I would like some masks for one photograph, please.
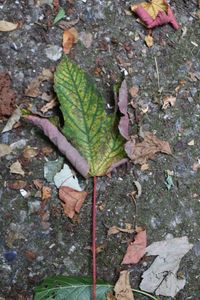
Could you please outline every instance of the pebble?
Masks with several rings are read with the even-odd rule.
[[[4,252],[4,258],[9,262],[10,262],[14,261],[17,255],[17,252],[15,250],[12,250]]]

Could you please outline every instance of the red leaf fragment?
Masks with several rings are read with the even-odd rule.
[[[77,191],[69,187],[60,187],[59,190],[59,198],[62,202],[62,205],[64,209],[64,213],[70,218],[72,219],[75,215],[75,213],[79,213],[85,199],[87,195],[87,192],[83,191]]]
[[[119,99],[118,106],[120,111],[123,115],[120,119],[120,121],[118,127],[121,135],[127,140],[129,139],[128,129],[129,123],[129,119],[127,111],[128,99],[128,91],[126,81],[124,80],[121,85],[120,89],[119,90]]]
[[[144,255],[145,254],[145,250],[147,245],[147,241],[146,230],[141,230],[143,231],[138,232],[136,236],[134,241],[128,246],[127,251],[123,259],[122,264],[137,264]]]

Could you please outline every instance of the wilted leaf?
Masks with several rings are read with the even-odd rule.
[[[109,235],[107,236],[117,234],[120,232],[127,233],[133,233],[136,231],[132,228],[122,228],[115,226],[111,226],[113,227],[110,227],[107,234]]]
[[[168,1],[162,0],[152,0],[149,2],[143,2],[135,5],[135,4],[131,6],[131,10],[138,15],[142,22],[149,28],[153,28],[157,26],[169,23],[176,29],[180,28],[177,22],[170,7],[167,2]]]
[[[146,44],[148,47],[152,47],[153,45],[153,38],[150,34],[146,36],[145,35],[145,40]]]
[[[7,132],[5,131],[10,131],[12,129],[15,124],[16,123],[20,120],[21,116],[21,111],[18,107],[12,114],[12,115],[8,120],[5,127],[3,128],[2,133]]]
[[[177,273],[181,259],[193,246],[192,244],[189,244],[187,237],[177,238],[156,242],[147,247],[145,251],[147,256],[156,256],[155,260],[154,260],[149,269],[144,272],[142,276],[142,281],[140,285],[140,288],[145,291],[154,293],[158,295],[173,297],[183,288],[186,282],[185,278],[177,278]]]
[[[24,170],[23,170],[20,162],[18,161],[17,161],[11,165],[10,168],[10,173],[17,174],[24,176],[25,174]]]
[[[11,147],[9,145],[5,144],[0,144],[0,157],[2,157],[11,153],[12,151]]]
[[[89,171],[89,167],[86,160],[82,157],[79,153],[67,140],[64,135],[62,135],[58,129],[48,120],[33,116],[28,116],[27,119],[32,122],[43,130],[45,135],[48,136],[51,141],[57,146],[61,153],[63,153],[66,157],[76,169],[83,177],[87,177]]]
[[[39,286],[34,289],[35,295],[34,300],[49,300],[53,297],[55,299],[78,300],[91,300],[92,280],[91,278],[79,277],[74,277],[58,276],[54,277],[46,278]],[[106,300],[106,293],[110,291],[112,288],[111,284],[106,283],[101,280],[97,280],[96,292],[97,300]]]
[[[54,176],[54,182],[57,188],[59,188],[61,185],[62,187],[66,186],[78,191],[82,191],[82,190],[78,182],[78,180],[74,173],[71,170],[67,164],[64,164],[63,169]]]
[[[62,205],[64,209],[64,213],[70,218],[73,218],[75,214],[75,213],[79,213],[80,210],[87,195],[87,192],[83,191],[77,191],[69,187],[62,187],[62,185],[59,189],[59,198],[62,202]]]
[[[135,137],[130,141],[128,141],[125,145],[125,150],[130,159],[136,164],[140,164],[142,165],[146,163],[148,159],[153,159],[156,153],[161,152],[167,154],[172,154],[169,143],[165,141],[163,141],[157,138],[153,133],[149,132],[145,132],[144,135],[144,140],[141,142],[136,142],[136,138]]]
[[[124,139],[120,135],[116,127],[118,120],[116,113],[107,115],[104,108],[105,102],[88,76],[77,66],[64,57],[60,64],[58,66],[55,75],[55,88],[61,107],[64,119],[64,124],[63,133],[70,139],[72,143],[80,152],[87,161],[90,167],[89,175],[94,176],[98,176],[105,175],[109,167],[113,164],[118,162],[124,158],[125,154],[123,150]]]
[[[65,17],[65,12],[63,8],[61,7],[60,6],[58,13],[55,18],[53,23],[54,25],[58,22]]]
[[[146,230],[142,230],[137,233],[137,234],[134,241],[128,246],[127,251],[123,259],[122,264],[137,264],[144,255],[145,253],[146,244],[147,244]]]
[[[63,34],[63,50],[65,54],[69,54],[72,47],[76,42],[77,44],[78,38],[78,34],[77,30],[73,27],[72,28],[65,30]]]
[[[129,277],[129,271],[125,270],[127,271],[122,271],[120,272],[120,276],[117,282],[114,287],[115,295],[116,300],[134,300],[134,298],[130,284]]]
[[[173,106],[174,106],[176,101],[176,97],[172,96],[166,96],[163,98],[163,102],[162,109],[167,109],[170,105]]]
[[[12,31],[18,28],[19,24],[18,23],[14,23],[2,20],[0,22],[0,32],[7,32]]]

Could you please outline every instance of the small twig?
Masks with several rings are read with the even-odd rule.
[[[154,59],[155,59],[155,63],[157,76],[158,89],[160,92],[160,79],[158,67],[157,60],[156,56]]]

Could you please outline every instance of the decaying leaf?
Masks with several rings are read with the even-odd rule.
[[[14,23],[2,20],[0,20],[0,32],[7,32],[12,31],[18,28],[19,24],[20,23]]]
[[[52,195],[52,189],[51,188],[47,186],[43,186],[41,190],[42,194],[42,200],[45,201],[50,199]]]
[[[9,145],[5,144],[0,144],[0,157],[2,157],[11,153],[12,151],[11,147]]]
[[[138,15],[141,20],[146,26],[148,28],[154,28],[154,27],[169,23],[173,26],[174,30],[179,28],[179,26],[167,1],[163,0],[152,0],[148,2],[144,2],[137,4],[135,4],[131,6],[131,10]]]
[[[24,176],[25,174],[24,170],[23,170],[20,162],[18,161],[17,161],[11,165],[10,168],[10,173],[17,174]]]
[[[27,183],[26,181],[21,180],[17,180],[14,182],[10,182],[6,185],[11,189],[16,190],[24,189],[26,187]]]
[[[0,117],[7,117],[11,115],[15,108],[16,94],[14,91],[11,87],[11,79],[8,73],[4,72],[6,73],[0,73]]]
[[[64,209],[64,213],[70,218],[73,218],[75,214],[75,213],[79,213],[85,199],[87,195],[87,192],[83,191],[77,191],[69,187],[62,187],[62,185],[59,189],[59,198]]]
[[[58,172],[54,177],[54,182],[57,188],[59,188],[61,186],[66,186],[78,191],[82,191],[82,190],[80,186],[77,178],[73,172],[71,170],[67,164],[64,164],[64,165],[61,171]]]
[[[76,42],[77,44],[78,38],[78,34],[77,30],[73,27],[72,28],[65,30],[63,34],[63,51],[65,54],[69,54],[72,47]]]
[[[176,97],[172,96],[166,96],[163,98],[163,102],[162,109],[166,109],[170,106],[174,106],[176,101]]]
[[[113,227],[110,227],[107,233],[108,237],[110,235],[118,234],[119,232],[128,233],[133,233],[136,231],[132,228],[122,228],[115,226],[111,226]]]
[[[12,130],[13,126],[20,120],[21,115],[21,111],[18,107],[12,114],[8,120],[5,127],[3,128],[2,133]]]
[[[153,39],[152,35],[148,34],[149,35],[145,36],[145,42],[146,44],[149,48],[152,47],[154,42],[153,43]]]
[[[42,82],[46,81],[50,81],[50,83],[53,79],[53,74],[51,70],[43,68],[42,72],[39,76],[32,80],[25,91],[25,95],[29,97],[33,97],[34,98],[40,96],[42,94],[42,90],[40,90],[40,86]]]
[[[33,158],[37,156],[39,152],[38,148],[36,147],[27,146],[23,151],[23,157],[28,160]]]
[[[129,277],[129,272],[126,270],[120,272],[120,276],[117,282],[114,287],[115,295],[116,300],[134,300],[134,298],[130,284]]]
[[[40,110],[41,110],[41,112],[45,113],[51,109],[52,109],[58,105],[58,103],[55,97],[54,99],[53,99],[42,107]]]
[[[123,259],[122,264],[137,264],[144,255],[145,254],[145,250],[147,243],[146,230],[142,230],[137,233],[137,234],[134,241],[128,246],[127,251]]]
[[[154,260],[149,269],[144,272],[142,276],[142,281],[140,285],[140,288],[145,291],[154,293],[158,295],[173,297],[183,288],[186,282],[185,278],[178,278],[177,273],[179,266],[180,262],[183,256],[194,246],[188,242],[188,238],[185,236],[178,238],[156,242],[147,247],[145,251],[147,256],[156,256],[155,260]]]
[[[148,159],[153,159],[156,153],[161,152],[167,154],[172,154],[169,143],[165,141],[163,141],[157,138],[153,133],[149,132],[145,132],[144,135],[144,140],[141,142],[136,142],[136,138],[134,137],[129,141],[125,144],[125,150],[129,158],[136,164],[142,164],[140,165],[146,164]]]

